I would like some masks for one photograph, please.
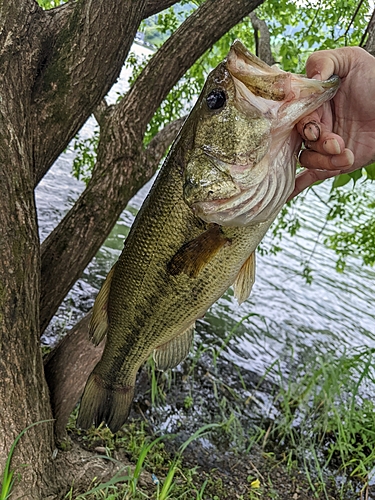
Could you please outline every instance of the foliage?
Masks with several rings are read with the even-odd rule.
[[[375,383],[375,374],[373,369],[374,357],[373,349],[359,348],[349,352],[344,352],[339,358],[328,355],[324,358],[311,359],[311,363],[300,367],[293,372],[299,374],[293,379],[286,380],[277,364],[274,367],[280,380],[280,392],[275,396],[280,406],[280,413],[273,424],[269,439],[277,441],[283,450],[289,450],[289,461],[294,456],[304,467],[308,474],[314,474],[322,479],[320,489],[324,491],[324,477],[329,466],[333,467],[353,478],[358,478],[366,484],[372,479],[375,462],[375,407],[373,402],[367,398],[366,392]]]
[[[358,4],[357,0],[348,0],[337,2],[331,2],[327,0],[311,0],[304,2],[297,2],[293,0],[283,0],[279,2],[264,2],[257,10],[259,16],[267,21],[272,37],[272,44],[276,54],[276,58],[283,69],[287,71],[303,72],[305,62],[309,54],[316,50],[334,48],[347,45],[359,45],[363,34],[370,18],[370,6],[368,1],[363,2],[358,12],[356,12]]]
[[[66,3],[67,0],[37,0],[38,3],[43,9],[48,10],[58,6],[64,3]]]
[[[133,465],[121,469],[111,480],[101,484],[94,483],[89,492],[74,497],[72,488],[69,498],[94,500],[104,498],[121,499],[126,498],[141,499],[212,498],[218,500],[228,498],[227,485],[221,483],[214,470],[208,474],[186,465],[185,456],[189,444],[204,438],[223,447],[228,454],[226,434],[230,442],[235,442],[236,463],[241,463],[241,469],[257,453],[263,452],[266,471],[282,464],[292,476],[298,470],[299,484],[303,481],[301,469],[309,482],[310,489],[317,498],[335,499],[359,498],[352,493],[360,487],[367,488],[373,474],[375,463],[375,405],[369,397],[373,390],[375,379],[373,349],[359,348],[333,355],[327,354],[300,362],[287,376],[277,360],[268,370],[275,381],[273,394],[267,405],[270,411],[269,416],[249,416],[249,406],[258,407],[263,377],[253,387],[247,386],[239,371],[240,382],[233,389],[224,383],[220,371],[227,363],[220,355],[240,321],[224,341],[222,347],[201,349],[190,357],[189,378],[181,374],[185,385],[191,385],[191,379],[200,377],[200,363],[212,383],[214,397],[198,403],[203,382],[196,386],[199,392],[190,391],[195,408],[185,408],[184,415],[177,413],[184,442],[176,449],[179,436],[165,433],[164,418],[151,418],[152,428],[142,420],[132,421],[114,435],[105,427],[93,428],[81,437],[90,448],[105,447],[107,460],[112,460],[122,451],[131,461]],[[280,498],[272,483],[267,484],[265,472],[254,469],[256,473],[249,475],[246,495],[238,495],[238,499]],[[170,402],[158,400],[160,415],[171,415]],[[188,414],[194,414],[193,419],[199,426],[196,431],[190,427],[184,428],[183,422]],[[219,417],[214,423],[205,423],[206,406]],[[176,380],[172,380],[166,392],[172,391]],[[160,423],[163,430],[164,439],[158,436]],[[334,496],[328,490],[328,483],[335,492]],[[229,372],[235,372],[236,365],[232,364]],[[238,439],[239,433],[247,439]],[[186,439],[187,429],[191,435]]]
[[[135,499],[152,498],[156,500],[164,500],[177,498],[190,498],[203,499],[203,493],[207,488],[218,491],[214,477],[208,477],[204,480],[198,477],[195,469],[186,468],[183,464],[183,453],[192,442],[203,437],[213,430],[220,427],[220,424],[205,424],[189,437],[179,448],[177,453],[173,457],[165,450],[164,441],[174,438],[176,436],[167,434],[157,437],[151,435],[145,423],[136,421],[128,425],[121,431],[114,436],[107,428],[92,429],[83,438],[93,447],[99,443],[104,444],[107,454],[103,458],[116,462],[111,456],[113,450],[122,448],[135,463],[134,467],[122,467],[110,480],[103,483],[96,484],[94,479],[94,486],[88,491],[77,496],[74,495],[73,485],[65,498],[72,500],[111,498],[116,499],[130,498]],[[151,477],[153,485],[151,489],[139,484],[139,479],[146,468]],[[257,484],[251,487],[256,488]]]
[[[87,184],[91,177],[92,172],[96,162],[96,155],[99,139],[99,132],[98,127],[95,127],[92,137],[84,138],[78,134],[73,141],[73,150],[75,151],[75,155],[72,166],[72,173],[75,178],[84,182]]]
[[[375,204],[375,200],[373,192],[373,186],[363,182],[357,186],[349,184],[345,182],[345,184],[336,184],[336,188],[332,187],[329,203],[330,209],[327,216],[327,220],[335,222],[335,232],[326,238],[325,243],[336,251],[339,256],[336,265],[337,271],[344,272],[347,257],[358,254],[366,265],[375,265],[375,218],[374,214]],[[343,176],[337,178],[339,181]]]

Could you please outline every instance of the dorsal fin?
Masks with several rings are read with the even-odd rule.
[[[242,266],[237,276],[233,285],[234,295],[238,302],[240,304],[246,300],[249,296],[251,292],[255,279],[256,269],[256,265],[255,250],[248,258]]]
[[[163,371],[176,366],[185,359],[189,352],[193,341],[194,335],[195,322],[188,327],[185,331],[168,342],[155,349],[153,353],[153,357],[157,370]]]
[[[97,296],[93,307],[91,320],[89,326],[89,335],[90,339],[94,345],[98,345],[103,339],[108,329],[108,314],[107,310],[109,294],[112,280],[116,264],[111,269],[108,274]]]
[[[168,265],[168,270],[172,276],[178,275],[183,272],[191,277],[197,277],[201,270],[216,254],[224,245],[231,243],[231,240],[224,235],[218,225],[214,224],[211,227],[194,239],[183,245],[172,258]]]

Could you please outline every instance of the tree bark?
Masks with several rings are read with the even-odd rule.
[[[37,22],[43,14],[35,2],[25,2],[0,3],[0,178],[0,382],[0,471],[4,470],[5,463],[13,441],[20,432],[32,423],[52,418],[47,387],[43,374],[43,366],[39,343],[39,313],[40,265],[39,244],[33,191],[34,183],[30,124],[27,119],[30,109],[30,90],[34,76],[34,57],[37,47],[30,44],[30,39],[35,39],[40,33]],[[18,443],[10,467],[21,475],[21,480],[16,482],[12,497],[23,494],[22,498],[33,500],[47,498],[54,481],[54,470],[52,460],[52,453],[54,446],[52,421],[30,428]]]
[[[375,8],[372,14],[372,15],[365,32],[362,38],[361,45],[366,50],[372,55],[375,56]],[[363,43],[366,38],[366,42],[363,46]]]
[[[143,17],[145,19],[166,9],[179,2],[181,0],[148,0],[145,7]]]
[[[68,419],[74,408],[84,388],[85,382],[95,365],[99,360],[103,351],[104,346],[104,342],[98,346],[94,346],[88,339],[88,329],[91,313],[89,313],[73,327],[54,350],[49,354],[45,362],[45,375],[49,385],[52,410],[55,420],[55,434],[58,440],[62,439],[66,433],[66,426]]]
[[[39,57],[37,74],[32,90],[32,104],[31,113],[36,181],[39,181],[78,131],[117,79],[142,18],[146,0],[98,0],[94,3],[90,0],[83,0],[74,3],[74,8],[47,11],[44,15],[46,19],[46,33],[44,37],[44,50]],[[102,43],[109,39],[112,43]]]
[[[274,65],[276,61],[275,60],[272,53],[270,39],[270,35],[268,27],[266,22],[258,18],[255,12],[251,12],[249,16],[254,30],[255,39],[256,43],[256,55],[270,66]]]
[[[114,225],[129,200],[148,179],[155,173],[145,165],[142,141],[148,123],[164,98],[190,66],[213,44],[233,26],[264,0],[234,0],[229,3],[225,0],[208,0],[196,10],[164,44],[149,62],[126,97],[116,105],[109,107],[106,113],[101,115],[102,119],[97,161],[92,178],[84,192],[74,206],[53,232],[47,237],[42,246],[42,272],[41,325],[42,331],[48,324],[63,299],[96,253]],[[58,282],[54,277],[59,276]]]
[[[115,82],[121,70],[141,20],[175,4],[177,0],[124,0],[120,2],[113,0],[92,2],[88,0],[77,2],[70,2],[44,13],[44,27],[43,42],[44,50],[39,58],[37,75],[34,84],[32,110],[34,123],[33,127],[35,144],[35,167],[36,183],[38,183],[82,126]],[[110,39],[110,43],[102,42]]]

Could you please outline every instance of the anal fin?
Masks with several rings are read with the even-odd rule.
[[[108,300],[113,276],[116,264],[111,269],[108,274],[97,296],[93,307],[91,320],[89,326],[89,335],[90,339],[94,345],[98,345],[103,339],[108,329],[108,311],[107,313]]]
[[[168,270],[171,275],[178,275],[183,272],[191,277],[197,277],[199,273],[203,268],[217,253],[224,245],[231,243],[231,240],[224,235],[218,225],[213,224],[210,228],[196,238],[183,245],[172,258],[168,265]]]
[[[248,258],[242,266],[237,276],[233,285],[234,293],[235,297],[239,304],[243,303],[249,296],[251,292],[253,285],[255,281],[256,267],[256,263],[255,250]]]
[[[153,357],[157,370],[164,371],[174,367],[184,360],[191,348],[194,336],[195,322],[188,327],[185,331],[168,342],[155,349],[153,353]]]

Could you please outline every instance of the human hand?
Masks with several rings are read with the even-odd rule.
[[[332,50],[317,51],[310,56],[306,64],[306,72],[308,77],[326,81],[333,73],[341,77],[341,85],[334,98],[320,107],[313,113],[303,118],[297,125],[297,129],[305,142],[306,149],[301,152],[299,158],[301,165],[307,168],[296,179],[296,185],[290,199],[318,180],[323,180],[341,173],[348,173],[371,163],[375,160],[375,58],[360,47],[346,47]]]

